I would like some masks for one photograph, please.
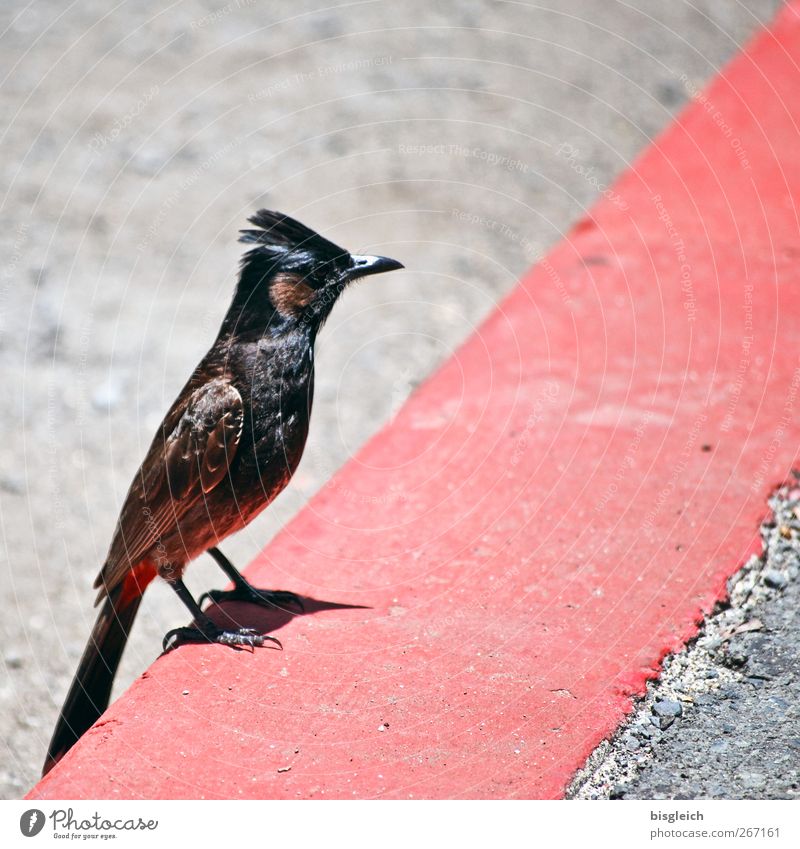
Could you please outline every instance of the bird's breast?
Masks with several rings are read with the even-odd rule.
[[[245,427],[252,451],[251,455],[263,490],[275,494],[287,484],[300,461],[308,433],[313,387],[313,366],[309,358],[304,358],[306,363],[283,363],[276,369],[274,360],[268,361],[263,369],[256,368],[251,386],[250,404],[251,416]]]

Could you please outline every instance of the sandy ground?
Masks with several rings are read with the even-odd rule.
[[[606,3],[562,2],[528,7],[523,3],[325,2],[128,2],[115,7],[88,2],[6,2],[0,11],[2,222],[0,233],[0,400],[4,428],[0,459],[0,550],[4,615],[0,627],[5,673],[0,689],[0,796],[17,798],[35,781],[54,721],[93,619],[91,583],[104,557],[122,498],[163,411],[211,340],[228,301],[240,249],[234,238],[249,212],[264,205],[292,213],[352,250],[384,252],[405,261],[407,271],[366,282],[339,304],[319,343],[316,398],[311,441],[294,482],[269,511],[225,547],[242,566],[382,423],[512,287],[517,276],[562,235],[607,184],[665,125],[690,96],[778,6],[776,0]],[[164,632],[187,618],[167,587],[149,590],[118,681],[118,692],[153,660]],[[188,576],[192,589],[221,585],[213,565],[198,561]],[[292,588],[291,564],[285,564],[274,585]]]

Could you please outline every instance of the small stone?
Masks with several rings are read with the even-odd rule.
[[[782,537],[786,539],[792,539],[792,532],[790,527],[786,525],[780,525],[779,532]]]
[[[675,721],[675,716],[658,716],[654,715],[649,718],[651,723],[657,730],[663,731],[669,728]]]
[[[278,774],[279,773],[284,773],[290,771],[292,767],[290,766],[285,766],[277,769]]]
[[[764,572],[762,578],[765,585],[773,589],[782,590],[788,585],[788,579],[779,571],[770,569]]]
[[[377,730],[380,732],[382,732],[386,731],[388,726],[384,725],[386,724],[382,724],[380,725],[379,725]]]
[[[750,656],[744,651],[742,649],[731,647],[725,655],[723,655],[723,663],[731,668],[739,668],[745,666]]]
[[[23,658],[17,651],[10,651],[4,655],[4,661],[9,668],[18,669],[22,667],[23,663]]]
[[[729,745],[727,741],[723,740],[717,740],[709,746],[709,750],[713,753],[717,754],[721,754],[727,752]]]
[[[734,733],[736,729],[735,725],[726,722],[722,724],[722,732],[725,734],[729,734]]]
[[[766,776],[762,773],[753,771],[751,772],[744,772],[740,774],[740,778],[743,785],[748,788],[757,789],[763,788],[766,784]]]
[[[121,398],[121,387],[116,380],[110,379],[96,387],[92,394],[91,401],[93,407],[99,411],[110,411],[118,404]]]
[[[25,493],[25,485],[23,480],[20,476],[13,474],[4,474],[0,476],[0,489],[12,495],[21,495]]]
[[[660,700],[655,703],[651,710],[656,716],[663,717],[679,717],[683,714],[683,709],[681,705],[678,701],[670,700]]]
[[[166,164],[169,160],[169,153],[164,150],[153,148],[140,150],[130,158],[130,165],[135,171],[144,176],[155,176]]]
[[[715,669],[708,669],[705,674],[705,679],[715,679],[719,677],[719,672]]]
[[[661,103],[667,106],[673,106],[682,102],[685,96],[682,87],[674,80],[666,80],[656,85],[656,96]]]
[[[184,696],[189,695],[189,691],[190,692],[188,689],[184,689],[182,692],[183,697]]]

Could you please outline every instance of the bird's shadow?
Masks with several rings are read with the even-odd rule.
[[[349,604],[318,599],[308,596],[296,595],[299,603],[289,602],[277,604],[259,604],[248,601],[230,600],[209,603],[204,611],[216,625],[226,630],[252,629],[256,634],[267,635],[280,629],[294,619],[301,616],[306,616],[329,610],[370,609],[368,605]],[[164,653],[169,653],[184,644],[178,642],[166,649]]]

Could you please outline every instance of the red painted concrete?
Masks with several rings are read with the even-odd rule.
[[[612,732],[663,657],[695,633],[695,623],[724,593],[724,581],[753,550],[768,493],[798,460],[800,388],[800,243],[796,205],[800,187],[800,19],[796,2],[729,67],[614,188],[629,208],[603,201],[519,286],[469,341],[266,549],[248,573],[260,585],[281,585],[324,601],[369,605],[369,609],[311,609],[302,618],[272,620],[286,650],[237,653],[221,647],[185,647],[157,661],[53,772],[33,790],[30,797],[557,797],[595,744]],[[238,606],[240,621],[265,625],[264,613]]]

